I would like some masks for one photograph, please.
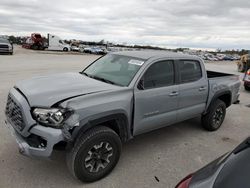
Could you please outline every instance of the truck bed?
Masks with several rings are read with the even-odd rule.
[[[236,102],[238,98],[238,94],[241,82],[240,81],[238,75],[225,73],[212,71],[206,71],[207,73],[207,75],[209,86],[208,105],[211,101],[214,96],[219,92],[224,92],[231,91],[232,98],[231,101],[232,103]]]
[[[211,71],[206,71],[207,73],[207,77],[210,78],[222,77],[229,76],[234,76],[236,75],[226,73]]]

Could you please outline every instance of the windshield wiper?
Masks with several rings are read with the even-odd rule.
[[[82,74],[88,77],[92,77],[90,75],[84,72],[80,72],[80,74]]]
[[[97,80],[102,81],[106,83],[110,83],[108,84],[123,86],[114,82],[101,77],[96,76],[88,74],[84,72],[82,72],[80,73],[86,76]]]
[[[97,76],[91,75],[90,77],[95,79],[98,80],[108,83],[115,85],[119,85],[118,84],[112,81],[108,80],[104,78],[99,77]]]

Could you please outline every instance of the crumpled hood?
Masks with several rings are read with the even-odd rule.
[[[23,93],[27,99],[31,107],[38,106],[49,107],[58,102],[65,99],[87,94],[95,93],[103,91],[111,90],[119,87],[114,85],[109,84],[93,79],[81,74],[77,73],[62,73],[48,76],[44,76],[36,77],[31,79],[18,82],[15,87],[19,89]]]

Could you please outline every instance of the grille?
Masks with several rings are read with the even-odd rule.
[[[7,101],[6,108],[5,112],[7,117],[11,120],[13,126],[15,126],[18,130],[22,131],[25,125],[24,123],[22,114],[21,109],[17,104],[12,98],[9,94]]]
[[[9,48],[8,45],[1,45],[0,43],[0,48],[4,48],[8,49]]]

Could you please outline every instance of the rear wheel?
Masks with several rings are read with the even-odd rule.
[[[208,110],[208,113],[202,116],[202,124],[205,129],[209,131],[214,131],[218,130],[221,126],[224,120],[226,113],[226,104],[222,101],[218,99],[216,101],[212,103]]]
[[[102,178],[109,174],[113,169],[116,165],[119,159],[121,151],[121,141],[118,135],[110,128],[101,126],[102,127],[96,127],[79,136],[75,144],[75,145],[67,155],[67,163],[69,168],[73,175],[79,179],[84,182],[92,182]]]

